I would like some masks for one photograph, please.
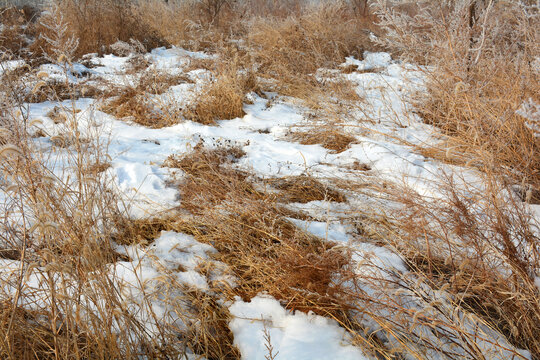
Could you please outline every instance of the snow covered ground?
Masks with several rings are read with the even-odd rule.
[[[437,188],[433,185],[442,172],[458,172],[469,184],[478,181],[473,172],[427,158],[415,151],[414,145],[435,143],[431,129],[412,114],[406,100],[410,92],[422,89],[422,73],[412,66],[395,61],[386,53],[366,53],[364,61],[348,58],[344,65],[356,65],[361,72],[339,75],[355,84],[357,93],[364,99],[356,120],[346,124],[357,140],[344,152],[336,153],[317,145],[304,145],[291,141],[287,135],[291,128],[309,123],[302,109],[279,97],[269,104],[268,99],[252,94],[253,103],[245,105],[245,117],[218,122],[217,126],[208,126],[189,121],[161,129],[150,129],[102,112],[96,99],[82,98],[74,101],[36,103],[29,106],[30,118],[41,120],[37,126],[47,135],[37,140],[44,150],[54,146],[52,139],[66,132],[66,124],[57,123],[48,115],[56,108],[78,108],[77,122],[81,132],[97,129],[108,146],[111,167],[107,171],[128,204],[131,216],[141,218],[162,214],[181,204],[182,198],[170,180],[183,174],[162,165],[170,155],[185,154],[202,141],[209,147],[230,144],[239,145],[246,154],[234,165],[264,178],[272,178],[306,174],[319,178],[337,178],[354,181],[389,181],[407,185],[423,194],[438,196]],[[354,345],[347,333],[335,320],[312,314],[291,313],[278,301],[262,293],[247,303],[239,299],[227,305],[232,316],[229,326],[244,360],[266,359],[268,340],[278,354],[277,359],[369,359],[360,348]],[[164,232],[150,247],[133,246],[117,248],[119,252],[129,255],[132,260],[116,263],[112,269],[125,283],[124,295],[131,306],[138,306],[142,294],[137,283],[142,279],[148,287],[159,293],[159,280],[163,273],[175,273],[176,282],[208,291],[208,281],[223,281],[234,287],[235,279],[227,275],[226,264],[214,264],[223,272],[204,275],[197,271],[198,263],[210,261],[215,248],[200,243],[186,234]],[[362,266],[364,257],[375,257],[378,266],[400,274],[408,272],[399,257],[388,248],[360,242],[346,219],[346,214],[359,207],[382,206],[380,202],[365,195],[347,192],[348,202],[343,204],[321,201],[304,204],[289,204],[291,208],[309,213],[316,221],[290,220],[305,231],[357,250],[358,274],[369,272],[369,268]],[[138,74],[126,73],[129,57],[107,56],[92,59],[93,68],[76,63],[68,81],[108,82],[122,84],[134,82]],[[178,74],[183,72],[193,59],[206,58],[206,54],[189,52],[179,48],[163,49],[145,55],[152,69]],[[186,73],[193,82],[171,87],[164,94],[152,96],[178,104],[186,104],[207,81],[211,74],[201,69]],[[140,308],[139,317],[147,322],[149,331],[155,331],[149,312],[170,320],[172,312],[157,295],[150,306],[152,310]],[[53,65],[43,65],[40,70],[64,80],[62,70]],[[369,171],[352,169],[354,163],[366,164]],[[0,271],[10,271],[18,266],[13,260]],[[373,121],[361,122],[366,113]],[[62,163],[56,165],[61,172]]]

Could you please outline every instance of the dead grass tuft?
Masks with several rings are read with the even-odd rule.
[[[186,76],[181,74],[172,75],[161,71],[145,71],[139,80],[136,89],[142,91],[155,95],[160,95],[166,92],[170,87],[178,85],[184,83],[192,83],[193,81]]]
[[[160,128],[170,126],[177,123],[177,119],[173,114],[163,111],[163,109],[145,93],[133,87],[124,87],[118,91],[116,96],[111,99],[106,101],[100,108],[100,110],[121,119],[129,120],[141,125],[152,128]]]
[[[250,183],[245,181],[249,174],[227,167],[246,154],[240,148],[235,146],[212,149],[206,149],[203,145],[199,143],[191,154],[180,159],[174,156],[170,156],[165,162],[163,166],[180,169],[185,172],[187,176],[182,185],[183,191],[182,201],[183,207],[196,214],[200,214],[205,211],[208,207],[213,207],[225,200],[230,193],[247,197],[260,196]],[[200,193],[200,186],[205,187],[205,192]]]
[[[269,181],[270,185],[281,191],[280,196],[280,201],[298,203],[307,203],[313,201],[323,201],[346,202],[345,196],[338,191],[331,188],[323,184],[312,176],[306,175],[299,175],[301,176],[290,177],[279,179]]]
[[[15,307],[4,300],[0,306],[0,334],[8,334],[8,338],[4,340],[4,344],[7,343],[11,345],[11,349],[1,347],[0,354],[4,357],[8,358],[11,354],[18,354],[20,359],[31,359],[35,358],[46,359],[53,359],[56,357],[47,344],[53,344],[55,341],[61,343],[77,342],[79,347],[82,348],[93,345],[81,334],[76,337],[72,337],[73,333],[60,328],[57,335],[51,330],[49,326],[52,314],[28,310],[21,307]],[[6,331],[10,328],[11,323],[11,328],[9,332]]]
[[[160,128],[170,126],[176,124],[180,119],[180,108],[172,101],[158,97],[152,95],[161,95],[168,91],[170,87],[192,81],[184,75],[172,75],[157,71],[150,70],[143,73],[134,85],[129,85],[122,87],[110,86],[110,88],[102,92],[102,98],[108,98],[101,107],[101,110],[118,118],[129,120],[141,125],[152,128]]]
[[[236,359],[240,358],[240,354],[238,350],[234,345],[234,338],[232,333],[228,326],[231,317],[227,308],[221,304],[215,297],[205,292],[194,289],[184,289],[186,300],[186,308],[196,320],[193,326],[190,327],[185,335],[186,347],[195,353],[203,355],[209,359]]]
[[[217,120],[228,120],[245,116],[243,106],[246,101],[246,94],[259,91],[257,79],[252,72],[242,73],[237,62],[233,60],[232,64],[227,65],[217,69],[215,76],[211,83],[207,86],[196,96],[196,100],[184,109],[184,117],[189,120],[201,123],[207,125],[214,125]]]
[[[296,131],[292,133],[292,138],[297,141],[300,141],[301,144],[308,145],[320,144],[325,148],[331,150],[336,153],[340,153],[348,149],[349,145],[356,142],[356,138],[353,136],[345,133],[334,126],[323,127],[325,126],[316,126],[309,130]]]
[[[45,85],[40,87],[36,91],[32,91],[27,94],[24,101],[31,103],[39,103],[53,99],[60,101],[72,99],[72,98],[78,96],[74,92],[71,86],[64,81],[56,80],[49,80]]]
[[[176,229],[174,219],[166,218],[132,219],[128,220],[120,218],[120,223],[116,225],[119,230],[113,237],[113,240],[120,245],[127,245],[140,244],[147,245],[153,242],[158,237],[159,237],[162,231],[170,231]]]

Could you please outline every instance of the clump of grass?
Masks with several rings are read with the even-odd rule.
[[[483,168],[509,178],[515,184],[522,184],[532,187],[537,193],[540,189],[540,145],[537,132],[528,119],[520,114],[519,110],[529,99],[540,100],[536,95],[540,90],[531,69],[525,64],[519,64],[517,69],[512,65],[508,66],[506,61],[491,62],[469,73],[472,86],[452,80],[451,76],[440,77],[430,88],[430,98],[425,102],[417,105],[425,121],[439,128],[442,133],[448,137],[447,146],[456,154],[463,154],[467,158],[479,160]],[[455,91],[449,92],[445,89],[454,87]],[[492,71],[485,70],[494,66]]]
[[[295,140],[300,141],[301,144],[308,145],[320,144],[325,148],[331,150],[336,153],[340,153],[348,149],[349,145],[357,141],[354,136],[345,133],[335,126],[330,126],[326,127],[322,126],[318,126],[307,130],[296,131],[292,133],[292,138]]]
[[[150,99],[150,95],[140,89],[128,86],[116,91],[116,95],[111,99],[107,100],[99,109],[118,118],[132,121],[141,125],[152,128],[160,128],[173,125],[179,121],[173,110],[160,105],[157,100]]]
[[[530,101],[538,103],[538,74],[531,64],[538,51],[538,18],[525,3],[475,1],[467,3],[447,3],[444,8],[426,3],[414,9],[389,8],[379,0],[380,23],[387,31],[386,44],[404,57],[434,66],[423,70],[427,80],[428,97],[424,94],[415,101],[417,112],[445,138],[439,147],[422,149],[423,153],[465,167],[475,167],[481,180],[478,187],[452,175],[443,178],[437,186],[440,195],[435,199],[420,195],[408,189],[391,190],[394,199],[405,205],[395,214],[394,235],[387,237],[389,244],[401,254],[412,271],[427,288],[450,293],[450,308],[462,308],[488,329],[479,338],[493,342],[494,332],[502,333],[514,347],[529,350],[534,358],[539,357],[538,326],[540,313],[538,288],[533,283],[540,264],[538,244],[538,221],[523,201],[534,202],[533,195],[538,188],[539,146],[535,120],[523,114],[523,106]],[[447,316],[446,330],[463,339],[460,349],[461,355],[471,358],[486,357],[483,346],[463,320]],[[408,280],[408,290],[413,289],[426,305],[436,298]],[[392,311],[400,310],[411,325],[408,312],[390,298],[381,303]],[[403,339],[412,340],[410,326],[395,331],[403,333]],[[515,193],[515,186],[520,187],[521,200]],[[457,353],[444,353],[448,357],[456,357]],[[439,352],[446,352],[445,347],[439,345]],[[409,11],[414,11],[418,16],[411,17]],[[512,356],[522,357],[513,350]],[[437,344],[430,347],[435,351]]]
[[[174,45],[183,46],[197,51],[199,47],[195,45],[196,40],[194,37],[195,33],[192,28],[195,24],[193,10],[188,2],[165,2],[157,0],[143,2],[133,9],[135,13],[145,27],[150,29],[167,42]]]
[[[312,76],[320,68],[332,68],[344,61],[345,56],[354,56],[361,58],[364,50],[370,43],[366,33],[362,32],[362,24],[352,17],[346,6],[339,4],[322,3],[305,9],[300,15],[294,15],[284,18],[257,18],[251,21],[248,39],[255,62],[260,64],[260,73],[272,78],[279,79],[278,89],[282,94],[308,99],[313,96],[313,90],[320,86]]]
[[[322,200],[338,202],[345,202],[346,200],[345,196],[337,190],[323,184],[312,176],[304,175],[299,175],[301,176],[288,177],[282,179],[270,180],[269,182],[272,186],[281,191],[280,195],[281,201],[297,203],[307,203],[313,201],[320,201]]]
[[[72,165],[74,182],[58,177],[47,168],[50,155],[34,148],[30,136],[25,132],[28,119],[20,119],[15,113],[2,116],[2,124],[8,124],[14,135],[9,139],[11,152],[3,151],[0,172],[10,174],[8,183],[2,183],[0,189],[7,197],[2,206],[2,217],[0,223],[2,248],[15,250],[19,270],[3,271],[0,278],[3,288],[0,298],[7,307],[3,307],[0,331],[3,342],[2,357],[21,358],[35,356],[46,358],[68,358],[75,353],[82,357],[129,357],[138,352],[136,347],[153,343],[143,333],[142,326],[126,313],[114,315],[114,309],[122,309],[117,282],[108,272],[108,267],[117,257],[108,238],[115,219],[121,216],[114,193],[108,189],[103,176],[86,174],[82,171],[90,158],[99,159],[104,146],[85,141],[78,133],[68,134],[70,145],[65,159]],[[121,335],[114,334],[116,325],[139,334],[137,345]],[[16,226],[11,225],[11,219],[21,215],[25,220]],[[21,306],[35,301],[31,309]],[[73,109],[68,121],[77,117]],[[103,319],[116,319],[106,323]]]
[[[44,85],[27,93],[24,100],[30,103],[40,103],[48,100],[52,98],[59,101],[68,100],[78,96],[77,95],[72,86],[64,81],[58,80],[47,80]]]
[[[139,80],[136,88],[140,91],[144,91],[151,94],[156,95],[160,95],[166,92],[170,87],[178,85],[184,83],[192,83],[193,81],[186,76],[181,74],[173,75],[160,71],[147,71],[142,74]]]
[[[187,300],[185,306],[196,320],[195,325],[190,327],[185,335],[186,347],[196,354],[200,354],[212,359],[237,359],[241,356],[238,350],[234,345],[234,337],[228,326],[231,317],[227,308],[218,301],[216,297],[202,291],[194,289],[185,289],[184,292]]]
[[[266,292],[280,300],[287,308],[327,315],[348,321],[347,307],[341,282],[335,279],[349,261],[346,253],[333,248],[335,244],[305,233],[286,219],[293,214],[281,206],[275,193],[264,193],[252,175],[234,168],[234,164],[245,154],[238,146],[223,146],[207,149],[201,142],[191,152],[182,157],[170,157],[163,165],[181,169],[186,176],[179,183],[181,194],[181,207],[191,213],[177,222],[180,229],[196,238],[199,242],[211,244],[217,251],[213,258],[226,264],[237,280],[235,288],[225,287],[220,292],[224,297],[232,300],[237,295],[247,301],[261,292]],[[208,337],[209,332],[197,336]],[[211,345],[213,340],[207,340]]]
[[[116,96],[101,107],[101,110],[114,116],[120,118],[127,118],[142,125],[149,126],[161,123],[161,117],[159,113],[143,94],[139,93],[135,88],[125,88],[120,94]]]
[[[121,87],[112,86],[107,90],[102,93],[102,97],[107,98],[101,107],[101,110],[116,117],[130,120],[138,124],[152,128],[160,128],[173,125],[180,120],[180,108],[171,100],[153,96],[156,95],[162,95],[171,87],[182,83],[191,82],[186,76],[180,75],[172,75],[157,71],[150,70],[143,72],[134,84]]]
[[[138,244],[147,245],[153,242],[160,235],[162,231],[166,231],[175,230],[174,220],[169,218],[156,218],[134,219],[126,219],[120,218],[116,228],[121,230],[114,234],[113,239],[118,245],[129,245]]]
[[[188,105],[184,111],[184,118],[207,125],[214,125],[217,120],[228,120],[244,116],[245,114],[243,107],[246,101],[246,94],[259,90],[256,76],[252,72],[242,73],[236,60],[231,64],[218,68],[211,83],[206,86],[201,92],[196,95],[195,102]]]
[[[190,156],[179,158],[171,156],[165,161],[164,166],[180,169],[188,175],[182,184],[183,192],[182,201],[183,207],[196,214],[202,213],[209,207],[215,206],[224,201],[230,193],[238,195],[241,193],[247,197],[259,196],[259,194],[250,183],[246,182],[248,174],[225,166],[230,165],[246,154],[240,148],[235,146],[212,149],[206,149],[200,142],[194,149]],[[200,192],[200,186],[206,186],[205,192]]]

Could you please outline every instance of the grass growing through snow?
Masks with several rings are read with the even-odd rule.
[[[258,92],[259,88],[256,76],[250,72],[244,74],[240,73],[241,69],[237,63],[237,59],[231,59],[227,65],[223,65],[214,71],[214,76],[210,83],[198,93],[195,95],[196,99],[184,109],[183,113],[185,118],[205,125],[214,125],[216,120],[228,120],[244,116],[245,114],[243,107],[246,102],[246,95],[251,92]]]
[[[282,194],[266,193],[257,190],[253,179],[249,179],[247,174],[235,169],[231,166],[244,153],[236,147],[208,149],[199,144],[193,152],[180,159],[170,159],[165,165],[177,167],[186,173],[187,177],[180,185],[182,197],[182,206],[194,216],[189,222],[193,223],[191,232],[198,241],[214,245],[218,251],[217,258],[228,265],[239,280],[236,288],[229,290],[229,298],[238,295],[247,300],[263,291],[285,302],[288,308],[325,314],[332,313],[336,317],[343,317],[346,309],[341,298],[342,288],[333,278],[348,261],[346,254],[333,249],[334,244],[305,233],[286,218],[289,214],[278,201],[283,200]],[[280,188],[288,201],[304,202],[328,198],[328,191],[323,191],[319,183],[306,177],[287,179]]]
[[[105,156],[106,144],[85,140],[81,134],[75,131],[71,133],[72,141],[64,159],[74,171],[69,177],[51,171],[48,166],[54,157],[35,148],[31,135],[32,128],[40,125],[26,117],[17,107],[23,106],[10,96],[15,94],[15,79],[10,79],[2,88],[2,99],[15,108],[4,108],[0,118],[5,141],[1,153],[2,192],[6,199],[2,206],[2,216],[0,224],[2,231],[1,245],[4,255],[2,273],[1,312],[0,333],[2,358],[42,358],[131,357],[140,352],[138,346],[145,344],[152,349],[152,341],[145,334],[141,324],[131,316],[120,300],[118,281],[109,275],[108,266],[116,260],[116,254],[107,238],[113,234],[102,229],[114,230],[113,224],[120,215],[115,194],[109,190],[107,182],[102,174],[82,171]],[[72,108],[66,110],[66,127],[76,128],[79,114]],[[117,335],[115,330],[118,326],[128,330],[124,335]],[[18,262],[9,263],[9,258]],[[23,124],[34,124],[27,127]]]
[[[1,225],[4,231],[0,256],[5,260],[19,260],[22,265],[2,274],[2,282],[16,293],[1,292],[0,333],[3,358],[120,358],[176,356],[182,352],[176,344],[208,358],[239,358],[228,323],[230,317],[218,294],[230,300],[237,295],[247,300],[265,291],[293,310],[310,311],[336,319],[363,346],[383,358],[415,357],[472,358],[508,356],[492,331],[498,331],[515,346],[529,350],[535,359],[540,357],[538,291],[533,279],[538,271],[538,225],[520,200],[536,204],[539,200],[537,120],[530,108],[539,102],[538,71],[533,62],[538,53],[537,17],[515,4],[500,2],[470,25],[464,10],[426,7],[427,15],[404,23],[398,12],[380,10],[380,23],[394,52],[435,66],[428,75],[428,97],[415,104],[424,121],[438,128],[447,140],[440,148],[422,149],[423,153],[457,164],[474,167],[486,174],[486,189],[461,188],[448,177],[439,185],[444,201],[434,201],[406,189],[383,189],[403,207],[360,236],[394,250],[405,262],[413,277],[391,273],[371,257],[357,263],[358,250],[346,250],[302,231],[287,218],[307,216],[293,213],[286,204],[323,200],[346,202],[345,192],[308,175],[279,179],[259,179],[234,165],[244,154],[240,148],[207,148],[199,144],[185,156],[170,156],[164,166],[181,169],[186,175],[180,184],[183,215],[136,221],[125,218],[104,178],[109,163],[96,139],[68,130],[51,141],[71,155],[77,180],[70,183],[51,174],[20,122],[32,122],[8,106],[1,107],[3,191],[12,194]],[[212,71],[212,82],[197,93],[195,101],[181,109],[153,97],[188,79],[145,70],[149,65],[141,54],[132,57],[132,74],[144,72],[135,85],[91,94],[105,97],[102,110],[153,129],[175,124],[186,118],[206,125],[243,116],[247,93],[265,90],[304,100],[318,120],[311,129],[293,133],[293,138],[304,144],[317,144],[340,153],[356,140],[343,127],[359,98],[348,84],[320,81],[316,75],[319,68],[335,68],[348,56],[361,57],[362,51],[375,49],[365,29],[376,29],[368,17],[356,16],[345,3],[283,7],[262,1],[242,13],[230,5],[214,15],[199,3],[192,8],[162,1],[141,3],[66,0],[31,27],[25,13],[3,10],[0,47],[32,64],[41,62],[40,54],[52,53],[51,45],[43,36],[30,45],[23,36],[35,31],[51,37],[48,21],[67,21],[69,34],[79,38],[79,45],[72,55],[123,50],[117,39],[148,49],[165,43],[218,52],[219,58],[192,65]],[[122,301],[117,280],[106,271],[112,263],[130,260],[114,251],[111,243],[143,246],[153,241],[163,229],[187,233],[217,249],[216,259],[227,264],[239,283],[236,288],[213,284],[210,292],[199,292],[168,280],[183,293],[177,310],[196,324],[181,331],[162,326],[159,340],[149,335]],[[3,72],[5,103],[20,108],[24,102],[71,100],[89,93],[60,82],[49,81],[30,93],[21,90],[22,77],[36,75],[25,67],[19,72]],[[80,115],[75,108],[60,108],[49,115],[57,123],[74,124]],[[44,287],[28,286],[28,278],[42,278]],[[19,304],[23,296],[34,299],[30,307]],[[483,346],[489,342],[494,351],[487,356]],[[12,223],[9,216],[17,216],[24,226]],[[127,332],[118,336],[118,326]],[[471,328],[481,323],[480,332]],[[360,276],[355,266],[365,270]]]
[[[392,247],[400,253],[413,271],[433,289],[444,289],[452,295],[454,305],[482,319],[487,328],[499,330],[515,347],[529,349],[534,359],[540,357],[537,329],[540,293],[534,282],[540,264],[538,256],[538,221],[525,203],[536,203],[538,188],[538,136],[534,114],[526,110],[527,104],[538,103],[538,71],[533,64],[539,53],[537,28],[539,19],[533,8],[523,4],[486,2],[483,12],[478,3],[472,3],[478,13],[474,15],[463,5],[456,4],[444,9],[429,5],[417,10],[421,15],[411,20],[407,11],[388,11],[380,1],[380,13],[383,24],[388,30],[387,45],[404,56],[424,61],[433,66],[422,70],[427,79],[428,96],[421,94],[415,105],[424,121],[434,126],[444,139],[440,146],[426,146],[421,153],[456,164],[479,170],[483,185],[477,187],[451,175],[444,176],[436,186],[442,198],[433,199],[405,189],[393,193],[393,198],[404,205],[403,210],[395,215],[395,236],[388,239]],[[479,357],[479,342],[468,339],[468,356]],[[463,321],[452,325],[458,331],[467,331]],[[405,328],[403,334],[405,340],[410,329]]]

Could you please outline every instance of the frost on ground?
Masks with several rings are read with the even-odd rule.
[[[361,71],[339,76],[354,83],[356,92],[365,100],[355,119],[346,124],[357,141],[339,154],[318,145],[304,145],[290,140],[287,135],[291,128],[305,125],[307,121],[302,108],[279,98],[269,101],[276,94],[267,94],[266,98],[252,94],[253,102],[244,106],[245,117],[218,122],[216,127],[187,121],[159,129],[148,128],[103,112],[98,100],[88,97],[62,101],[29,104],[30,118],[39,120],[36,130],[44,134],[35,141],[44,150],[54,148],[59,160],[49,165],[62,177],[69,177],[69,169],[63,168],[62,157],[65,150],[55,142],[67,133],[70,123],[55,120],[50,114],[76,109],[76,123],[82,134],[99,133],[108,150],[109,165],[105,171],[122,195],[122,204],[134,219],[163,215],[182,204],[182,198],[174,184],[185,176],[180,170],[164,167],[164,161],[171,155],[186,154],[201,142],[211,148],[223,145],[240,147],[245,153],[234,166],[259,178],[282,178],[307,174],[321,180],[330,179],[365,183],[372,181],[404,184],[423,194],[440,196],[433,184],[442,173],[458,173],[463,180],[473,184],[477,179],[471,171],[436,161],[415,152],[415,145],[434,142],[430,128],[414,116],[406,100],[411,93],[422,89],[422,73],[415,67],[395,61],[387,53],[366,53],[364,61],[348,57],[343,66],[354,65]],[[236,280],[228,274],[226,265],[213,260],[211,255],[217,251],[212,246],[199,243],[190,235],[165,231],[149,246],[118,246],[117,251],[130,260],[116,262],[109,270],[121,280],[125,302],[146,325],[149,332],[157,332],[160,322],[168,321],[182,331],[192,319],[182,317],[172,308],[182,302],[182,289],[195,288],[203,292],[211,292],[209,282],[222,282],[234,288]],[[369,359],[334,320],[311,314],[288,312],[280,302],[263,294],[248,301],[237,300],[228,307],[232,317],[229,325],[234,335],[234,340],[244,359],[265,359],[270,343],[280,359]],[[329,201],[314,201],[303,204],[287,204],[289,209],[309,214],[310,220],[289,219],[300,229],[354,251],[357,274],[368,277],[376,271],[397,282],[410,275],[402,260],[390,248],[361,241],[348,219],[360,207],[372,207],[375,212],[388,204],[370,198],[368,193],[345,191],[349,202],[340,204]],[[205,54],[174,48],[155,50],[144,56],[152,69],[186,76],[191,82],[169,87],[164,93],[151,95],[153,101],[171,101],[177,106],[188,103],[200,88],[208,84],[209,72],[201,69],[183,72],[194,59],[207,58]],[[127,71],[131,57],[106,56],[91,58],[92,68],[76,63],[70,73],[51,65],[43,65],[40,70],[49,74],[49,78],[76,83],[84,82],[99,87],[105,83],[122,85],[136,82],[139,74]],[[441,315],[422,308],[415,294],[400,294],[396,290],[396,302],[434,318]],[[481,337],[495,338],[503,342],[502,337],[482,327],[480,319],[461,320]],[[378,293],[379,289],[366,285],[362,290],[375,296],[390,296]],[[424,325],[415,330],[419,337],[432,336]],[[1,271],[16,271],[18,264],[11,260]],[[365,326],[375,333],[380,329],[366,318]],[[211,262],[213,271],[202,273],[200,268]],[[384,340],[390,344],[400,339],[389,337]],[[354,169],[354,164],[364,164],[364,169]],[[372,121],[361,122],[367,113]],[[8,69],[21,65],[9,62]],[[530,105],[521,111],[533,112]],[[491,346],[485,341],[486,354]],[[393,317],[390,312],[381,316]],[[449,316],[463,316],[452,312]]]

